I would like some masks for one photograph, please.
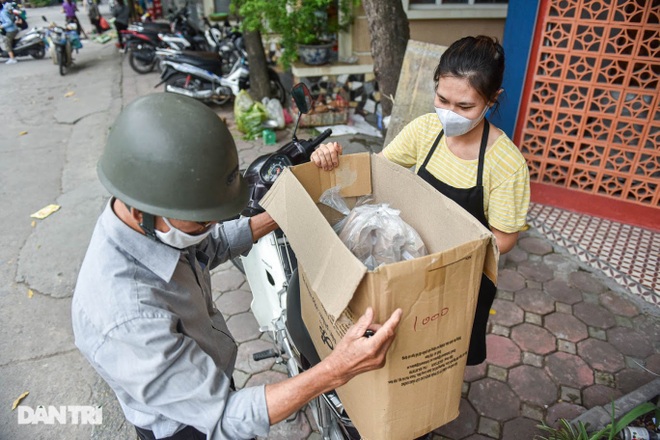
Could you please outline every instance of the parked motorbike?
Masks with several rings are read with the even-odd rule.
[[[255,360],[277,357],[278,361],[285,364],[290,378],[320,362],[301,315],[299,283],[296,258],[289,245],[287,238],[280,229],[257,240],[247,256],[234,259],[233,263],[244,273],[252,291],[253,299],[251,308],[261,330],[271,334],[274,344],[273,349],[253,354]],[[300,112],[296,124],[291,141],[273,153],[262,155],[249,165],[243,175],[250,188],[250,200],[242,215],[250,217],[264,211],[258,203],[286,167],[308,162],[312,152],[332,133],[329,129],[312,139],[300,140],[295,136],[301,115],[311,110],[311,96],[305,84],[296,84],[291,93]],[[310,407],[323,440],[355,440],[360,438],[336,393],[332,391],[324,394],[310,402]]]
[[[203,31],[189,18],[189,2],[187,0],[185,5],[178,10],[170,14],[168,18],[169,18],[171,25],[171,34],[179,34],[188,46],[184,48],[188,50],[205,51],[209,51],[210,47],[205,36]]]
[[[165,92],[176,93],[206,102],[211,102],[218,105],[223,105],[244,89],[249,89],[249,68],[247,58],[247,53],[241,46],[240,56],[227,74],[223,73],[226,68],[222,59],[216,52],[195,52],[185,51],[181,52],[163,51],[157,51],[157,56],[161,57],[163,69],[161,75],[161,81],[155,87],[165,84]],[[269,67],[268,72],[271,90],[271,96],[284,104],[286,92],[277,73]]]
[[[244,46],[242,33],[238,29],[231,26],[227,19],[222,26],[216,23],[212,24],[207,17],[203,18],[206,27],[204,34],[208,42],[211,47],[211,51],[217,52],[223,61],[223,74],[229,73],[230,69],[240,57],[240,48]]]
[[[136,73],[145,74],[151,72],[158,63],[156,52],[159,48],[167,48],[179,50],[181,47],[160,37],[163,35],[160,31],[142,26],[132,24],[127,29],[121,31],[130,65]]]
[[[77,27],[75,23],[69,23],[66,27],[62,27],[51,22],[46,32],[46,39],[49,46],[53,48],[53,60],[59,67],[60,75],[64,76],[73,64],[72,51],[83,47],[76,29]],[[42,18],[45,22],[49,22],[46,17],[42,15]]]
[[[188,10],[185,6],[177,11],[173,12],[169,15],[170,23],[154,22],[138,22],[130,24],[126,30],[121,31],[125,43],[130,65],[136,73],[145,74],[150,72],[159,65],[160,59],[155,52],[159,49],[184,50],[192,50],[203,51],[208,50],[214,44],[211,33],[202,35],[200,30],[188,20]]]
[[[13,52],[16,57],[25,56],[31,56],[36,59],[42,59],[45,55],[46,45],[44,41],[46,36],[46,29],[34,27],[27,33],[14,40]],[[7,58],[8,56],[6,37],[4,32],[2,32],[0,49],[0,57]]]

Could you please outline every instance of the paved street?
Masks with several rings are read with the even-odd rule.
[[[145,93],[162,93],[162,87],[154,91],[158,74],[136,75],[111,43],[103,45],[83,39],[84,48],[75,56],[76,64],[71,73],[61,78],[53,61],[21,58],[15,66],[0,65],[0,193],[2,234],[0,242],[0,440],[135,439],[134,430],[125,422],[114,396],[73,346],[69,312],[75,279],[97,217],[108,197],[97,178],[95,168],[111,124],[122,107]],[[523,234],[517,247],[502,261],[498,295],[491,315],[488,362],[467,370],[460,418],[435,432],[435,439],[532,439],[541,420],[552,423],[561,417],[571,419],[592,408],[597,408],[653,382],[660,387],[660,326],[658,308],[627,292],[534,229]],[[271,382],[285,378],[284,368],[272,360],[252,361],[252,353],[269,348],[269,336],[260,334],[250,310],[251,292],[244,278],[231,264],[224,264],[213,272],[214,296],[240,346],[235,379],[239,387]],[[103,409],[102,425],[62,424],[19,425],[11,403],[26,391],[30,393],[21,403],[34,408],[40,405],[100,405]],[[305,413],[273,428],[269,440],[320,439]],[[259,155],[276,147],[263,147],[261,141],[238,141],[242,168]],[[361,150],[379,151],[379,140],[345,138],[349,152]],[[42,13],[63,23],[59,7],[27,11],[31,26]],[[61,209],[41,221],[29,215],[50,204],[61,205]],[[239,136],[231,118],[231,106],[216,111],[228,120],[232,132]],[[288,131],[278,132],[278,144],[287,139]],[[89,28],[87,17],[81,12],[81,22]]]
[[[110,416],[101,428],[113,432],[103,438],[127,438],[118,431],[122,419],[111,417],[117,410],[114,398],[73,346],[70,319],[70,301],[77,273],[96,218],[108,196],[96,178],[95,166],[109,126],[121,108],[121,76],[120,61],[113,44],[101,45],[83,39],[83,49],[74,57],[76,65],[67,76],[62,77],[51,59],[35,60],[23,57],[14,65],[0,64],[1,107],[0,158],[0,195],[3,207],[0,216],[3,232],[0,238],[0,316],[2,336],[0,342],[0,439],[89,439],[92,435],[92,425],[18,425],[16,411],[11,411],[12,402],[25,391],[30,393],[22,403],[35,408],[39,405],[108,405],[103,414]],[[42,25],[40,16],[45,15],[61,25],[64,21],[59,7],[28,9],[29,26]],[[62,209],[43,220],[35,220],[29,215],[49,204],[58,204]],[[89,27],[87,17],[80,12],[82,24]]]

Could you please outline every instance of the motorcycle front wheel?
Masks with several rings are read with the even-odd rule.
[[[67,60],[66,52],[65,54],[63,50],[58,50],[57,53],[57,57],[59,68],[59,72],[61,76],[65,76],[68,71]]]
[[[155,49],[151,48],[141,48],[143,49],[131,50],[129,56],[129,63],[133,70],[140,74],[144,74],[149,73],[153,70],[156,65],[158,60],[155,56]]]

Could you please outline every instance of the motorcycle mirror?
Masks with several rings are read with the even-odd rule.
[[[298,83],[292,88],[291,94],[296,105],[300,113],[304,114],[308,113],[311,109],[312,105],[312,99],[310,91],[304,83]]]
[[[304,83],[298,83],[292,88],[291,93],[292,97],[299,111],[292,137],[293,141],[297,141],[296,133],[302,114],[306,114],[311,110],[312,104],[312,97],[310,91]]]

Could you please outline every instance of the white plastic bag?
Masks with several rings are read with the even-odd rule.
[[[270,119],[276,122],[278,130],[285,128],[285,120],[282,106],[279,100],[273,98],[269,99],[264,97],[263,102],[266,108]]]
[[[387,203],[375,204],[370,204],[371,197],[363,197],[342,221],[334,226],[335,231],[339,231],[339,237],[358,259],[370,270],[374,269],[383,264],[388,264],[411,259],[426,255],[427,251],[421,238],[417,232],[400,217],[400,211],[392,208]],[[339,187],[335,187],[326,191],[321,197],[321,202],[344,214],[349,211],[344,199],[339,196]]]
[[[333,229],[338,235],[341,231],[346,219],[350,212],[350,211],[344,199],[340,194],[341,186],[336,186],[324,191],[319,200],[319,201],[324,204],[343,214],[344,218],[333,225]]]

